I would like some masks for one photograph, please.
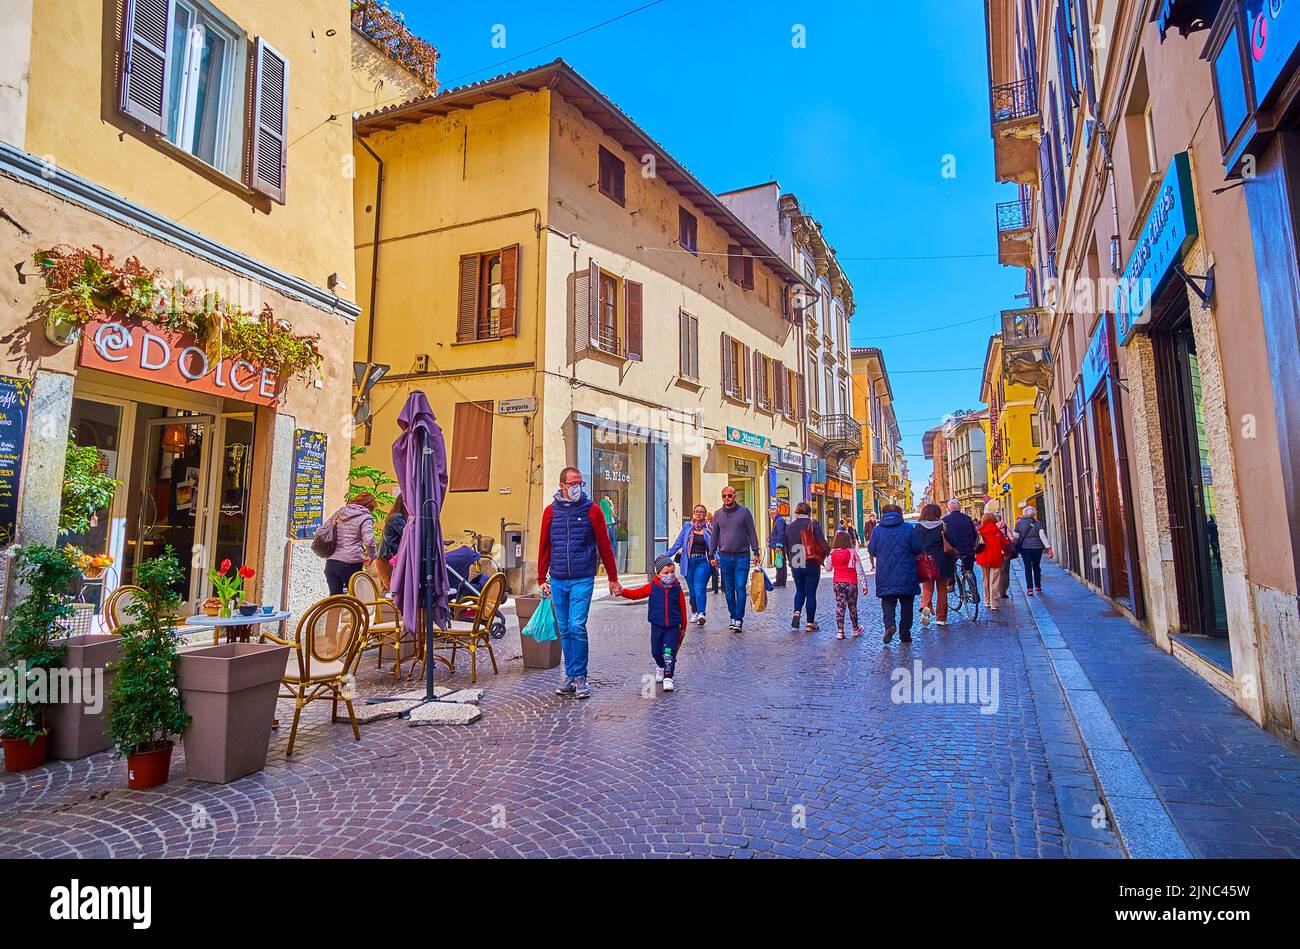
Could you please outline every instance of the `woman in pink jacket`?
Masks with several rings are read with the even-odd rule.
[[[369,493],[362,493],[355,497],[334,513],[321,530],[332,523],[334,527],[335,544],[325,563],[325,573],[330,595],[339,595],[347,592],[348,583],[353,575],[361,570],[375,555],[376,548],[373,512],[376,505],[376,499]]]

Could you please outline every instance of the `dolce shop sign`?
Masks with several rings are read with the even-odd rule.
[[[280,377],[274,368],[256,365],[241,359],[220,359],[214,364],[192,335],[172,331],[142,321],[133,323],[92,322],[83,329],[79,361],[81,366],[168,385],[178,386],[261,405],[275,405],[280,395]]]

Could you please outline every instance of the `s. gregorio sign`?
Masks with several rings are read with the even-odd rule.
[[[162,384],[176,386],[262,405],[274,405],[278,400],[281,386],[275,368],[260,366],[241,359],[211,360],[192,335],[168,330],[146,322],[129,323],[91,322],[83,330],[79,361],[81,366]]]

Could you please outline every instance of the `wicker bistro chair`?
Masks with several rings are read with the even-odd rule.
[[[505,573],[497,572],[488,579],[473,602],[451,602],[453,616],[459,609],[474,608],[473,621],[453,620],[447,629],[435,634],[433,646],[435,651],[451,651],[449,666],[454,671],[456,651],[463,648],[469,651],[471,662],[471,684],[476,683],[477,663],[476,651],[480,647],[486,647],[495,673],[499,672],[491,644],[490,628],[505,598]]]
[[[368,612],[368,635],[362,650],[378,646],[376,669],[382,667],[384,646],[391,646],[395,655],[392,675],[400,678],[402,665],[406,660],[415,663],[419,661],[419,649],[414,637],[403,629],[396,603],[389,597],[383,596],[374,577],[364,571],[359,571],[350,579],[348,589],[350,595],[360,601]],[[411,655],[403,660],[403,645],[410,647]]]
[[[331,721],[338,722],[338,703],[341,698],[346,705],[356,741],[361,738],[352,702],[352,690],[355,668],[368,637],[369,614],[364,604],[352,596],[336,595],[321,600],[311,606],[297,624],[294,640],[286,640],[267,632],[262,633],[260,639],[291,647],[279,697],[294,699],[296,705],[286,755],[292,755],[302,709],[317,698],[330,697],[333,703]]]
[[[124,584],[117,587],[108,594],[103,605],[103,618],[105,629],[108,633],[112,633],[131,619],[125,611],[128,606],[144,592],[139,586]]]

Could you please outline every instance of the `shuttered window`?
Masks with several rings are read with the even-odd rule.
[[[624,280],[626,335],[624,349],[626,358],[631,361],[641,361],[643,357],[643,289],[641,284],[630,280]]]
[[[698,339],[699,323],[698,318],[682,309],[679,313],[679,373],[683,378],[693,381],[699,381],[699,352]]]
[[[456,403],[452,431],[449,482],[449,491],[485,491],[489,489],[494,407],[493,401]]]
[[[624,163],[605,147],[601,146],[599,150],[599,191],[621,205],[625,204],[624,178],[625,174]]]
[[[470,342],[502,338],[517,335],[517,324],[520,244],[494,250],[464,255],[460,258],[458,291],[457,342]]]
[[[152,131],[165,134],[170,90],[171,27],[174,17],[174,0],[127,0],[124,12],[124,29],[119,88],[119,106],[120,110]]]
[[[728,334],[723,333],[721,347],[723,393],[727,398],[748,403],[752,398],[753,373],[750,364],[750,349]]]
[[[259,36],[255,41],[254,96],[252,115],[252,142],[249,183],[252,188],[281,203],[285,201],[287,154],[287,99],[289,68],[287,61]]]
[[[730,245],[728,249],[728,276],[730,280],[745,289],[754,289],[753,258],[745,255],[742,248],[738,245]]]
[[[694,215],[689,212],[684,208],[679,208],[679,245],[684,249],[694,254],[698,252],[698,234],[697,221]]]

